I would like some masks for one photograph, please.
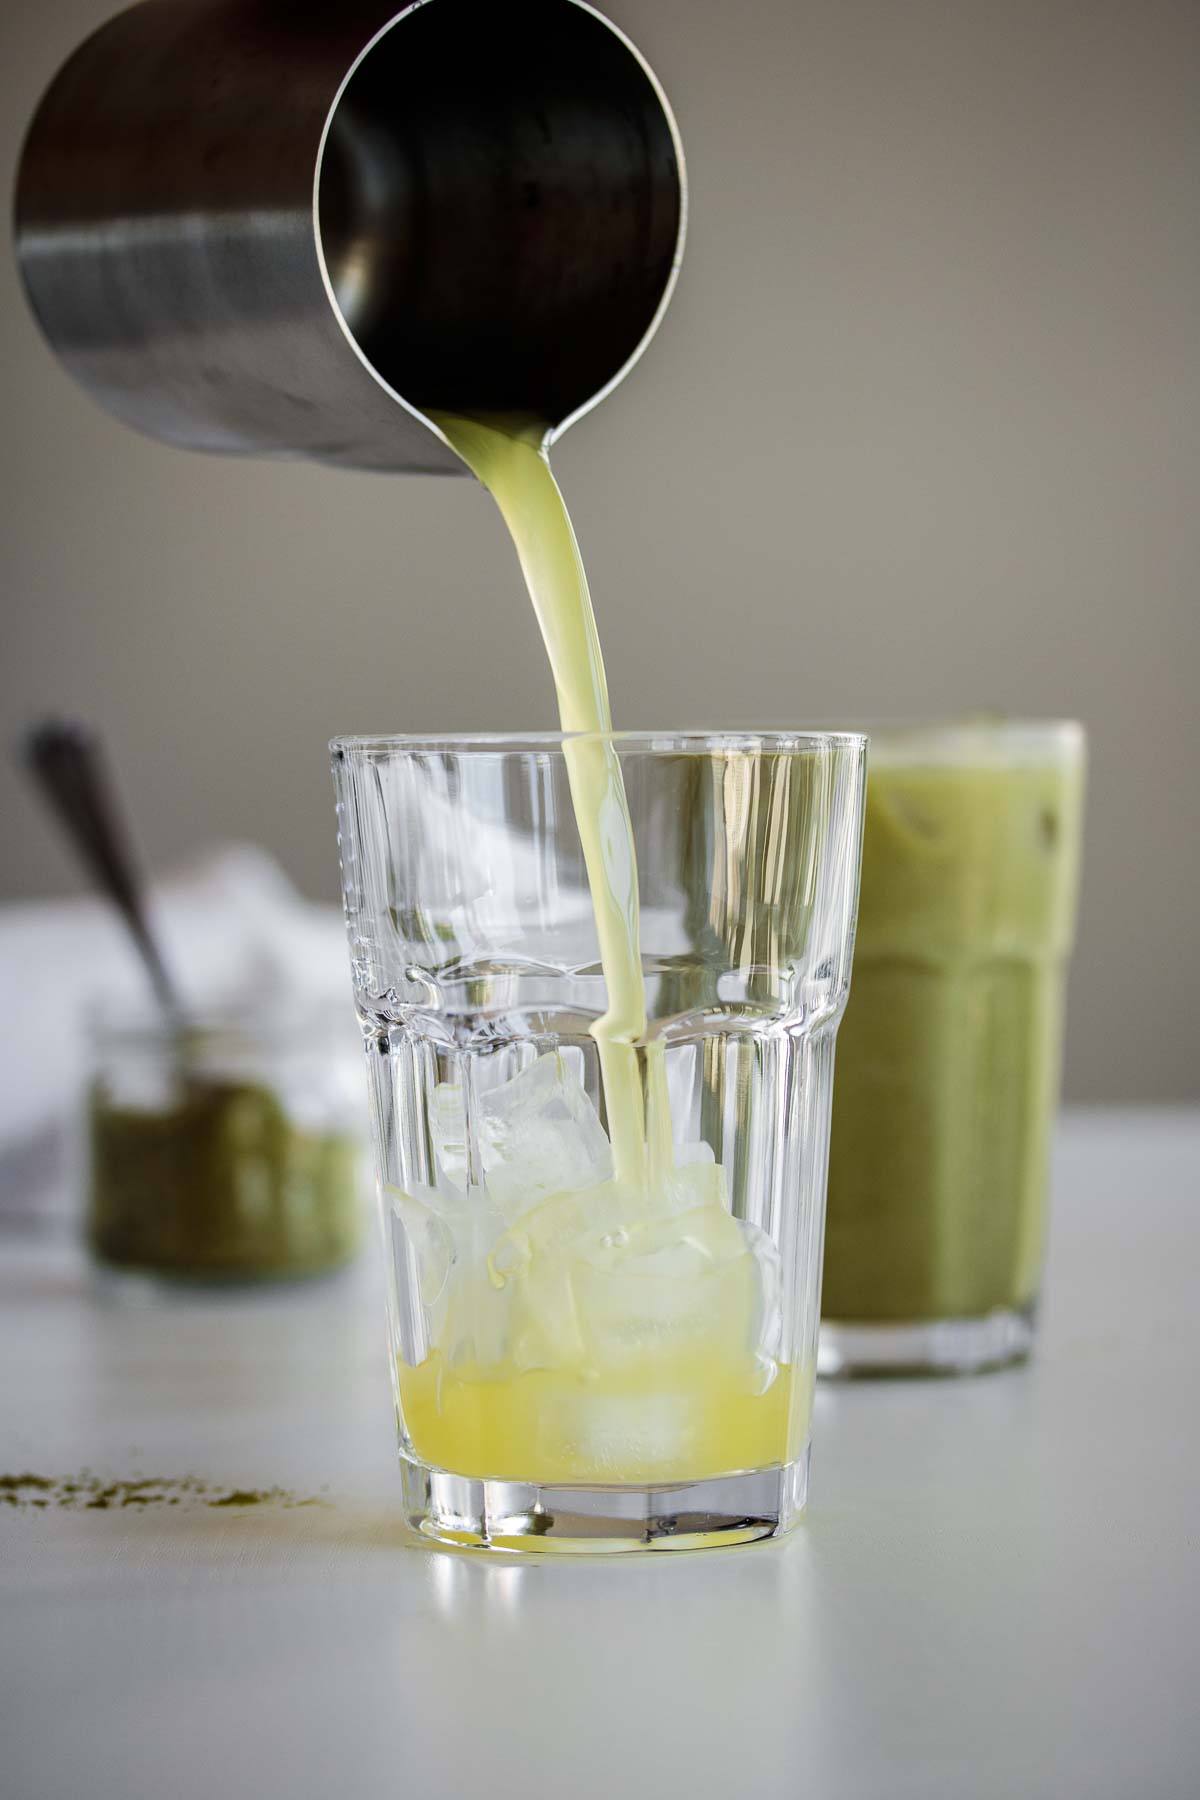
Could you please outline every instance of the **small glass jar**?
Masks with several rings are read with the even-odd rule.
[[[87,1241],[94,1259],[105,1268],[181,1282],[254,1282],[321,1274],[348,1261],[360,1245],[363,1214],[361,1092],[353,1026],[340,1009],[271,1005],[190,1015],[176,1024],[145,1013],[106,1013],[91,1022],[92,1072],[87,1101]]]

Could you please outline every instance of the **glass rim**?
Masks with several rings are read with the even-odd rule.
[[[933,719],[877,719],[862,723],[869,740],[871,762],[888,764],[917,759],[942,763],[986,755],[1012,758],[1016,762],[1047,757],[1069,759],[1083,757],[1086,746],[1086,729],[1080,721],[1069,719],[1032,719],[981,714]]]
[[[561,752],[568,744],[603,743],[666,754],[720,750],[750,752],[804,753],[826,749],[863,750],[868,744],[867,732],[850,729],[750,728],[723,727],[710,729],[616,730],[605,732],[565,732],[561,731],[382,734],[340,734],[330,739],[329,750],[334,758],[349,756],[360,758],[420,752],[472,755],[523,755]]]

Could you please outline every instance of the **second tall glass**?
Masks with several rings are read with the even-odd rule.
[[[389,1281],[391,1352],[407,1515],[415,1528],[444,1541],[513,1550],[670,1548],[769,1536],[793,1522],[804,1504],[816,1346],[834,1039],[849,987],[862,825],[866,740],[854,734],[619,734],[612,738],[337,739],[333,750],[355,993],[366,1042]],[[626,1048],[645,1131],[640,1165],[613,1156],[612,1066],[606,1079],[594,1029],[609,1003],[571,790],[572,757],[592,741],[620,772],[636,852],[647,1029]]]
[[[822,1373],[970,1372],[1019,1359],[1030,1351],[1043,1257],[1051,1132],[1058,1098],[1064,979],[1076,921],[1085,747],[1078,724],[981,721],[873,730],[854,997],[839,1045],[839,1080],[833,1123],[821,1354]]]

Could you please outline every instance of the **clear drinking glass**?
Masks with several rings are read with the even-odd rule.
[[[835,1033],[848,991],[859,867],[866,739],[852,734],[617,734],[612,737],[339,738],[332,746],[355,994],[366,1042],[389,1288],[390,1344],[406,1512],[411,1525],[441,1541],[514,1550],[673,1548],[770,1536],[792,1524],[805,1502]],[[615,1169],[609,1117],[615,1091],[590,1031],[609,1001],[570,783],[587,757],[609,759],[613,795],[627,799],[640,891],[640,949],[648,1026],[622,1054],[634,1070],[644,1129],[644,1160]]]
[[[1031,1347],[1044,1244],[1050,1139],[1058,1096],[1065,970],[1075,926],[1082,822],[1084,736],[1076,723],[977,722],[872,730],[853,1001],[839,1038],[838,1081],[833,1117],[820,1356],[822,1374],[916,1371],[964,1373],[1020,1359]]]

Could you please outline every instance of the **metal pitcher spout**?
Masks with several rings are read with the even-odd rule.
[[[197,450],[306,457],[344,467],[451,473],[463,470],[426,410],[527,413],[559,432],[613,389],[653,335],[673,287],[685,230],[685,174],[678,131],[659,83],[629,40],[582,0],[420,0],[404,9],[375,0],[142,0],[90,36],[52,81],[29,128],[16,185],[16,248],[28,299],[50,345],[70,372],[114,416],[160,439]]]

